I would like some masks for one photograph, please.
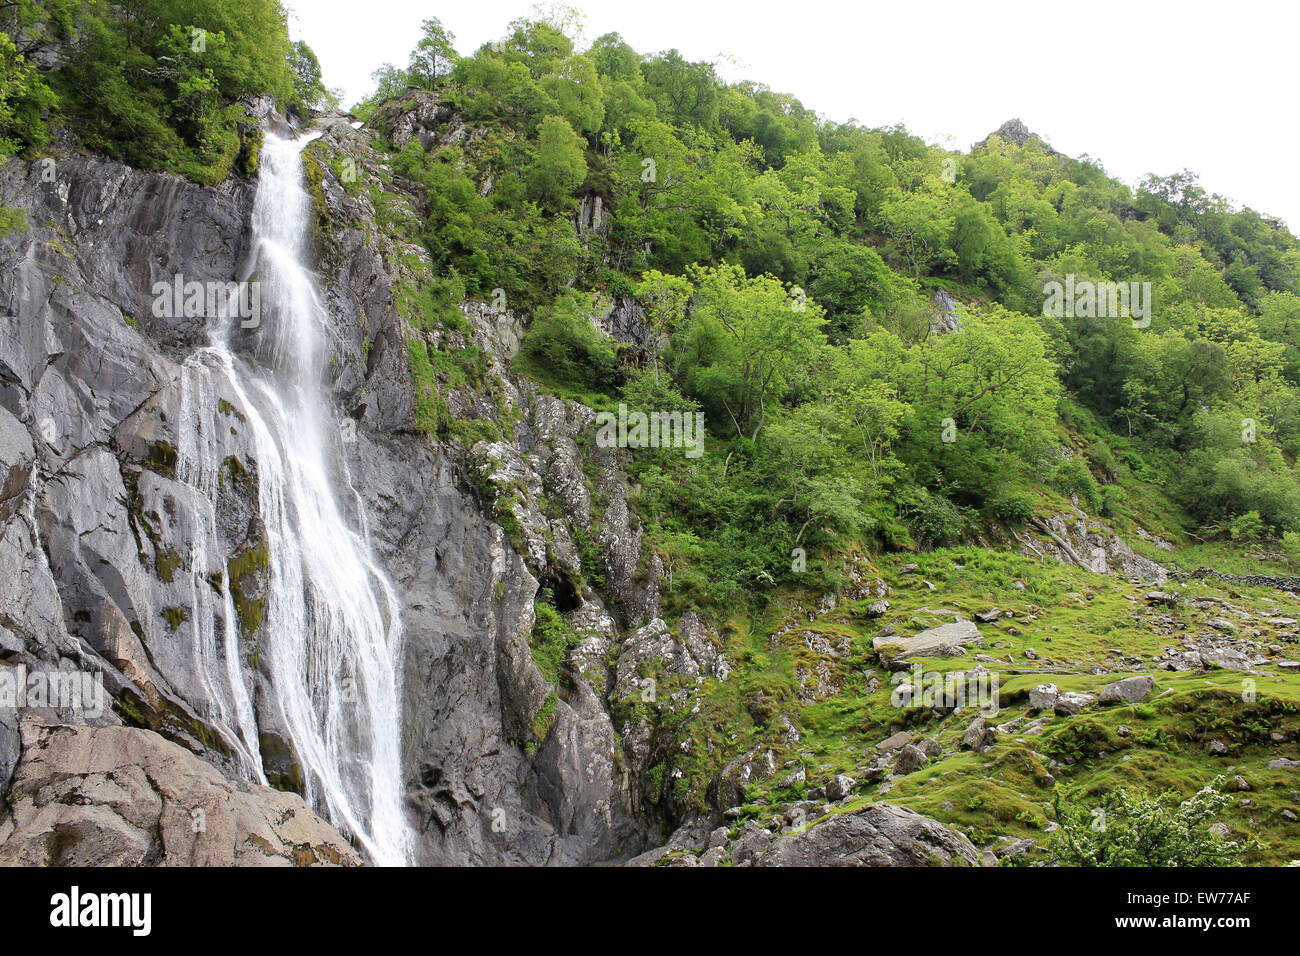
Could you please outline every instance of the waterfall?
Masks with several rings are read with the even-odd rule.
[[[329,318],[306,262],[312,205],[303,184],[301,150],[309,142],[266,134],[252,219],[252,275],[260,294],[256,373],[233,355],[228,344],[236,316],[213,324],[210,344],[191,355],[184,365],[177,477],[193,489],[211,541],[216,539],[216,499],[221,480],[220,437],[230,424],[217,407],[217,391],[236,396],[244,430],[255,448],[259,516],[263,525],[267,576],[262,661],[305,776],[305,799],[358,840],[377,865],[404,865],[411,858],[412,838],[403,812],[400,753],[400,609],[394,590],[371,553],[361,501],[337,452],[338,424],[320,384]],[[238,633],[228,571],[220,569],[220,602],[205,577],[208,555],[204,542],[196,541],[192,555],[194,605],[189,623],[205,716],[232,747],[251,778],[265,781],[247,675],[239,662]],[[356,504],[355,528],[341,510],[332,484],[337,482]],[[218,640],[216,617],[224,620]]]

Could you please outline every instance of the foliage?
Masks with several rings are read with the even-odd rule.
[[[125,5],[99,0],[19,0],[0,11],[0,134],[8,144],[38,151],[45,144],[49,124],[65,125],[86,147],[143,167],[177,171],[204,182],[217,182],[229,174],[240,148],[241,100],[271,95],[281,108],[302,112],[331,105],[332,99],[321,83],[319,63],[307,44],[289,42],[284,9],[277,0],[137,0]],[[26,66],[25,51],[15,48],[16,36],[30,50],[49,44],[61,44],[64,52],[51,71],[39,76]]]
[[[1154,796],[1125,788],[1114,790],[1098,806],[1088,807],[1075,795],[1067,795],[1062,788],[1053,796],[1056,818],[1061,827],[1049,848],[1054,859],[1063,866],[1237,866],[1249,845],[1229,841],[1209,830],[1211,822],[1232,802],[1212,784],[1183,800],[1176,791],[1166,791]]]

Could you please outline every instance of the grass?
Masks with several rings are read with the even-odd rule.
[[[1146,607],[1144,586],[1047,562],[974,547],[878,558],[876,567],[892,587],[889,612],[878,621],[866,620],[862,602],[847,602],[809,622],[815,595],[780,593],[763,614],[724,626],[725,652],[739,667],[724,684],[705,679],[691,695],[694,718],[674,722],[662,704],[677,685],[664,677],[654,717],[676,736],[667,761],[683,806],[699,802],[709,780],[727,760],[759,745],[773,747],[783,767],[774,777],[751,785],[741,819],[751,816],[770,826],[772,808],[843,772],[862,780],[878,742],[901,728],[938,739],[946,754],[882,791],[874,783],[836,812],[850,811],[877,799],[900,804],[955,826],[983,846],[1000,837],[1032,837],[1039,848],[1050,842],[1053,783],[1079,787],[1094,798],[1117,786],[1190,794],[1221,776],[1243,776],[1254,789],[1238,794],[1223,820],[1234,834],[1262,841],[1248,862],[1275,865],[1300,856],[1300,826],[1283,816],[1284,809],[1300,815],[1300,774],[1266,767],[1277,756],[1294,756],[1300,728],[1300,676],[1288,671],[1152,671],[1149,658],[1204,631],[1204,620],[1223,611],[1193,605],[1200,598],[1227,600],[1260,618],[1277,613],[1283,598],[1270,590],[1196,581],[1185,588],[1189,600],[1176,610]],[[1049,716],[1039,733],[1004,736],[981,755],[958,749],[974,711],[951,713],[892,705],[892,686],[871,652],[871,638],[890,622],[904,635],[953,619],[947,609],[968,618],[994,605],[1015,615],[981,627],[988,657],[1010,655],[1014,663],[985,665],[999,673],[1002,710],[992,723],[1028,717],[1028,691],[1041,682],[1092,694],[1128,673],[1153,673],[1157,687],[1146,703],[1092,708],[1074,717]],[[827,695],[800,693],[800,679],[825,662],[835,689]],[[920,660],[926,672],[962,671],[974,664],[970,653],[963,657]],[[1144,667],[1093,675],[1090,666],[1123,667],[1115,649],[1125,658],[1144,657]],[[780,787],[783,777],[800,765],[807,771],[807,787]],[[1228,757],[1209,756],[1211,738],[1229,744]],[[1154,626],[1167,615],[1180,627],[1165,635]],[[839,657],[817,652],[823,641],[848,651]],[[785,738],[783,717],[802,735],[796,743]],[[1277,631],[1259,620],[1262,643],[1269,644]],[[1242,699],[1247,677],[1255,681],[1255,700]],[[1284,644],[1283,657],[1298,659],[1296,644]],[[1290,744],[1273,743],[1274,731],[1290,735]],[[1027,647],[1053,663],[1024,658]],[[920,565],[915,573],[900,573],[907,562]],[[1059,665],[1074,673],[1049,673]]]

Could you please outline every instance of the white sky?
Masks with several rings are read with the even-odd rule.
[[[1087,153],[1111,174],[1131,184],[1150,171],[1165,175],[1186,167],[1200,173],[1202,186],[1300,228],[1300,185],[1295,164],[1300,151],[1300,123],[1296,123],[1296,44],[1300,7],[1290,0],[1203,2],[973,0],[573,0],[586,17],[585,38],[616,31],[641,54],[677,47],[688,60],[731,59],[719,67],[725,80],[752,79],[797,96],[805,106],[839,122],[853,117],[869,127],[900,123],[931,142],[963,150],[1016,115],[1060,151],[1075,157]],[[343,89],[347,106],[371,91],[370,73],[387,60],[404,67],[424,19],[436,15],[455,36],[458,51],[464,54],[505,35],[508,22],[531,13],[534,0],[463,0],[451,4],[418,0],[289,0],[292,35],[305,39],[320,57],[326,85]]]

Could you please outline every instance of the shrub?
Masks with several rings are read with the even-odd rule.
[[[522,370],[545,382],[570,388],[610,394],[616,390],[620,379],[618,357],[613,345],[588,319],[593,309],[592,296],[579,293],[569,293],[556,300],[551,306],[539,309],[521,343],[519,359]]]
[[[1258,511],[1252,510],[1240,515],[1231,522],[1230,529],[1230,538],[1235,541],[1250,541],[1257,540],[1263,537],[1266,531],[1265,525]]]
[[[1232,801],[1217,791],[1217,780],[1183,801],[1175,791],[1165,791],[1155,797],[1141,791],[1118,789],[1107,794],[1101,804],[1090,808],[1077,799],[1077,794],[1058,790],[1053,801],[1060,829],[1048,850],[1058,864],[1073,866],[1234,866],[1254,844],[1231,842],[1209,830],[1210,822]]]
[[[924,547],[937,547],[953,543],[960,539],[966,527],[966,519],[961,509],[946,498],[923,489],[920,496],[909,508],[908,525],[915,540]]]
[[[1074,495],[1085,502],[1091,511],[1098,512],[1102,506],[1102,498],[1097,485],[1085,462],[1077,456],[1061,463],[1053,470],[1051,478],[1053,485],[1067,495]]]
[[[1007,525],[1022,525],[1029,521],[1034,515],[1035,500],[1028,495],[1012,492],[1004,492],[989,500],[989,509],[993,516]]]

